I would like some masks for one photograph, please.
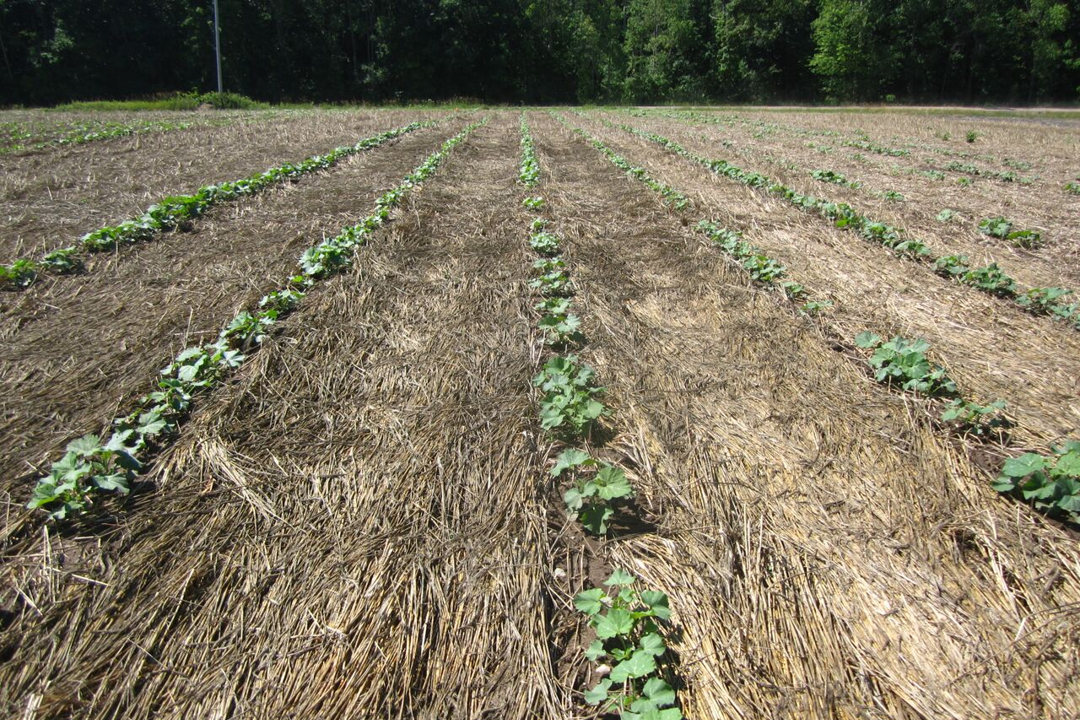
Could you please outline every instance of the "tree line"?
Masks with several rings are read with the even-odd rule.
[[[978,102],[1069,102],[1080,97],[1080,4],[1075,0],[303,0],[220,0],[225,89],[269,101],[407,101],[463,98],[508,103],[726,101],[775,102],[841,101]],[[166,92],[215,89],[211,0],[0,0],[0,104],[40,105],[79,99],[128,98]]]

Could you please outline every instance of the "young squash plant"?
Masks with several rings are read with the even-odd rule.
[[[1007,460],[993,487],[1001,493],[1017,496],[1029,502],[1038,510],[1073,523],[1080,523],[1080,441],[1068,441],[1061,446],[1052,448],[1052,454],[1048,456],[1029,453]]]
[[[584,695],[588,704],[601,706],[601,712],[618,714],[624,720],[681,720],[683,716],[677,704],[676,692],[660,675],[658,661],[667,651],[667,644],[660,632],[661,623],[670,618],[669,598],[664,592],[637,590],[635,577],[618,568],[604,583],[605,588],[596,588],[576,594],[574,606],[587,616],[597,638],[585,653],[591,661],[604,664],[608,675]]]
[[[607,408],[596,398],[604,389],[595,385],[595,371],[587,365],[580,363],[576,355],[551,357],[533,381],[543,394],[540,401],[541,413],[541,427],[552,434],[565,437],[580,437],[586,434],[594,422],[608,413]]]
[[[632,498],[634,493],[631,483],[621,469],[593,458],[587,452],[574,448],[568,448],[559,455],[550,474],[557,479],[568,474],[573,484],[564,494],[564,500],[570,519],[580,521],[587,531],[601,537],[607,533],[610,521],[615,514],[620,503]]]
[[[885,343],[881,337],[869,332],[864,332],[856,336],[856,344],[861,348],[874,350],[867,362],[874,371],[874,377],[880,383],[897,384],[904,390],[930,396],[942,395],[951,396],[956,394],[957,388],[944,369],[930,362],[924,353],[931,347],[922,339],[912,340],[897,336]]]
[[[941,420],[952,427],[959,433],[965,435],[973,435],[982,437],[1005,428],[1010,424],[1003,414],[1006,404],[1004,400],[996,400],[985,406],[958,397],[946,404],[941,416]]]

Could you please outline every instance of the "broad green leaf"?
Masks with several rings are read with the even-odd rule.
[[[101,443],[98,435],[89,434],[69,442],[66,448],[67,451],[83,456],[91,455],[101,450]]]
[[[585,652],[586,658],[593,662],[594,662],[607,655],[602,640],[595,640],[590,645]]]
[[[1006,461],[1002,470],[1002,474],[1008,477],[1021,478],[1044,469],[1046,465],[1045,458],[1033,453],[1027,453],[1017,458],[1011,458]]]
[[[579,520],[585,528],[595,535],[602,535],[606,533],[608,528],[608,522],[614,514],[614,510],[604,505],[592,505],[585,508],[579,515]]]
[[[655,660],[652,655],[638,651],[628,659],[614,666],[609,677],[616,684],[621,684],[627,680],[647,676],[656,670]]]
[[[600,612],[604,607],[603,601],[607,597],[604,591],[599,588],[595,588],[577,594],[574,599],[574,604],[577,609],[589,616],[593,616]]]
[[[557,456],[556,463],[550,472],[553,477],[559,477],[566,470],[575,468],[588,462],[591,458],[587,452],[574,448],[568,448]]]
[[[661,678],[650,678],[645,684],[643,690],[644,695],[654,702],[657,706],[662,707],[673,705],[676,700],[676,694],[673,688]]]
[[[855,337],[856,344],[861,348],[872,348],[877,346],[881,343],[882,339],[881,337],[869,331],[866,331],[859,334]]]
[[[585,691],[584,698],[589,705],[597,705],[607,700],[609,688],[613,685],[613,681],[605,677],[600,683],[590,690]]]
[[[602,639],[608,639],[630,633],[633,629],[634,621],[631,613],[615,606],[605,615],[594,617],[595,630],[598,638]]]
[[[563,497],[568,511],[575,514],[579,512],[583,504],[583,500],[582,493],[575,487],[571,487],[565,492]]]
[[[658,656],[663,654],[666,650],[666,645],[662,637],[656,633],[647,633],[640,638],[639,645],[641,651],[651,655]]]
[[[598,488],[598,493],[601,498],[608,500],[626,497],[633,494],[633,490],[623,471],[610,465],[605,465],[597,474],[594,481]]]
[[[605,580],[603,584],[610,587],[613,586],[630,585],[636,582],[636,578],[620,568],[616,568],[607,580]]]
[[[669,599],[665,593],[657,591],[642,591],[641,598],[644,603],[652,609],[657,617],[663,619],[668,619],[670,616]]]
[[[127,479],[123,474],[109,474],[107,475],[96,475],[93,480],[96,486],[103,490],[112,491],[117,491],[123,494],[127,494],[129,490]]]
[[[1080,478],[1080,452],[1070,452],[1059,457],[1054,468],[1056,473],[1072,476]]]

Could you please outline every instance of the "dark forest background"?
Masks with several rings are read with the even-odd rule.
[[[1080,0],[220,0],[225,89],[269,101],[400,101],[469,98],[490,102],[830,101],[985,102],[1075,102],[1080,94]],[[215,88],[211,0],[0,0],[0,104],[42,105],[78,99],[112,99]]]

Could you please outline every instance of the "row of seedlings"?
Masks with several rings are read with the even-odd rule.
[[[55,147],[85,144],[98,141],[151,133],[162,133],[188,129],[197,124],[192,122],[147,121],[137,124],[126,124],[107,121],[102,123],[79,123],[67,126],[57,133],[55,137],[25,144],[29,140],[33,140],[35,133],[12,128],[6,140],[12,144],[0,148],[0,155],[31,150],[40,150]]]
[[[988,162],[998,162],[994,156],[984,153],[965,151],[936,147],[913,141],[904,143],[902,147],[894,147],[881,145],[871,140],[869,134],[860,130],[852,131],[857,140],[843,139],[844,133],[830,130],[810,130],[787,124],[772,123],[768,124],[758,121],[737,118],[733,120],[724,120],[691,111],[653,111],[660,115],[699,124],[740,124],[759,128],[767,126],[776,131],[782,129],[799,137],[830,137],[839,138],[840,145],[864,151],[896,158],[912,156],[911,149],[923,150],[948,157],[958,157]],[[1027,171],[1033,167],[1030,163],[1004,158],[1001,163],[1011,168]],[[974,131],[967,131],[966,140],[973,144],[980,134]],[[997,178],[1008,182],[1015,182],[1019,178],[1006,176]],[[949,141],[950,134],[946,132],[938,136],[943,140]],[[985,171],[981,174],[993,175],[993,171]],[[925,159],[926,164],[931,164],[933,160]],[[963,169],[949,168],[961,173]],[[645,117],[648,113],[642,112],[640,116]],[[1023,178],[1029,182],[1034,178]],[[944,179],[943,173],[940,179]]]
[[[918,395],[937,405],[930,417],[936,417],[938,426],[967,439],[978,442],[995,440],[1007,444],[1010,422],[1004,414],[1004,400],[995,400],[985,405],[963,398],[944,368],[932,362],[926,354],[930,347],[927,341],[896,336],[887,341],[868,331],[855,337],[855,345],[871,353],[866,361],[876,381],[897,389]],[[997,491],[1028,502],[1036,509],[1054,518],[1073,523],[1080,523],[1080,441],[1068,441],[1051,447],[1049,454],[1026,453],[1016,458],[1007,459],[993,484]],[[778,285],[789,299],[802,304],[800,310],[808,315],[829,306],[829,301],[809,300],[807,290],[800,284],[786,280],[786,268],[743,240],[740,233],[723,227],[710,220],[702,220],[697,227],[718,247],[741,264],[755,282],[766,286]],[[582,130],[574,129],[588,140],[590,136]],[[844,345],[847,339],[837,338]]]
[[[129,413],[115,419],[105,433],[85,435],[69,443],[63,456],[53,463],[49,473],[37,481],[28,508],[46,511],[52,519],[63,519],[88,512],[103,492],[128,493],[134,480],[147,469],[148,462],[177,436],[180,424],[187,418],[197,395],[221,384],[223,380],[263,344],[277,322],[296,309],[307,293],[320,282],[349,268],[357,248],[365,244],[371,234],[391,220],[391,211],[420,186],[474,130],[486,123],[486,119],[470,124],[441,145],[399,183],[376,199],[374,212],[301,254],[297,271],[282,288],[262,297],[257,308],[241,311],[223,327],[216,342],[184,349],[161,373],[153,391],[139,399]]]
[[[551,353],[533,382],[539,392],[540,425],[562,448],[549,475],[566,487],[563,497],[570,520],[579,522],[584,531],[600,538],[608,535],[614,517],[634,496],[634,488],[623,469],[595,457],[585,448],[595,422],[611,413],[598,398],[603,390],[595,384],[595,371],[570,351],[582,349],[586,342],[579,317],[572,312],[574,289],[559,238],[541,215],[545,205],[542,196],[525,197],[524,205],[538,214],[531,224],[530,246],[539,257],[533,264],[539,275],[529,283],[537,295],[537,327]],[[584,701],[624,720],[682,720],[675,690],[664,678],[662,662],[668,650],[660,626],[671,617],[667,594],[639,588],[637,579],[624,570],[616,568],[602,585],[579,593],[572,599],[576,609],[585,615],[596,637],[585,652],[598,682],[584,693]],[[538,185],[541,173],[524,113],[521,118],[522,156],[519,180],[529,190]]]
[[[628,126],[609,124],[650,141],[692,162],[702,165],[714,173],[754,188],[759,188],[785,199],[795,206],[818,214],[834,223],[836,227],[850,229],[869,241],[878,243],[892,250],[897,256],[921,262],[931,263],[935,273],[993,296],[1010,300],[1019,308],[1030,313],[1064,320],[1080,331],[1080,304],[1073,290],[1056,287],[1023,289],[995,263],[979,268],[972,268],[966,255],[935,256],[930,247],[918,240],[905,237],[903,229],[873,220],[859,213],[846,203],[835,203],[822,198],[804,195],[759,173],[746,171],[724,160],[709,160],[686,149],[676,142],[660,135]],[[1019,231],[1026,242],[1038,240],[1036,231]]]
[[[415,122],[363,139],[354,145],[339,147],[325,154],[310,157],[296,164],[286,163],[235,181],[201,187],[192,194],[167,197],[152,205],[139,217],[84,234],[77,245],[53,250],[39,260],[23,258],[6,265],[0,264],[0,288],[19,289],[29,287],[42,273],[69,274],[84,268],[83,254],[111,251],[120,246],[149,240],[158,233],[184,226],[216,205],[259,193],[271,186],[297,180],[305,175],[332,167],[345,158],[380,146],[389,141],[422,128],[433,126],[434,122]]]

